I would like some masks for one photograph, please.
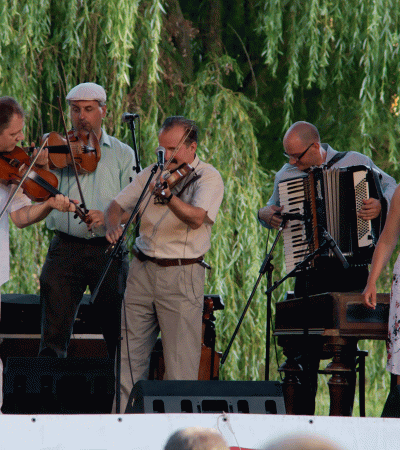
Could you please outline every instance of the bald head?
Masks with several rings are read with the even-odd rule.
[[[185,429],[179,430],[172,435],[167,442],[163,450],[230,450],[222,435],[216,429],[199,427],[190,427]]]
[[[283,144],[285,147],[285,141],[294,137],[296,137],[302,141],[306,146],[314,142],[320,143],[320,138],[318,130],[313,124],[304,121],[300,121],[294,123],[286,132],[283,140]]]
[[[321,146],[319,133],[316,127],[310,123],[301,121],[293,124],[286,133],[283,140],[283,144],[286,156],[289,157],[289,164],[296,166],[299,170],[304,171],[308,169],[312,166],[319,166],[324,163],[326,156],[326,151]]]

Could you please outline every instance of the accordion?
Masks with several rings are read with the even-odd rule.
[[[379,172],[366,166],[360,165],[343,168],[328,168],[312,167],[306,176],[281,181],[278,185],[280,202],[284,213],[300,214],[305,220],[289,220],[283,231],[285,261],[287,272],[291,271],[310,254],[318,249],[325,240],[322,234],[326,231],[332,236],[341,251],[351,265],[364,264],[369,264],[386,217],[386,201],[382,194]],[[357,213],[363,204],[363,200],[371,197],[379,199],[382,205],[382,212],[378,218],[368,221],[358,218]],[[322,251],[321,255],[313,261],[311,265],[316,266],[320,257],[330,257],[334,256],[331,250],[327,249]]]

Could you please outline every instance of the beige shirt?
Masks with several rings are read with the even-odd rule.
[[[136,244],[141,251],[150,257],[163,258],[194,258],[204,255],[210,248],[211,228],[216,219],[219,208],[222,201],[224,188],[222,179],[218,171],[212,165],[202,162],[197,156],[191,165],[196,170],[181,181],[172,191],[176,196],[190,180],[199,174],[199,178],[192,182],[184,191],[180,197],[182,201],[193,206],[203,208],[207,213],[208,217],[212,223],[203,223],[198,229],[194,230],[175,216],[168,206],[154,203],[154,197],[151,198],[141,218],[140,235],[136,240]],[[139,173],[132,183],[122,190],[115,200],[125,211],[132,212],[150,175],[152,165]],[[142,211],[147,204],[148,195],[140,207]]]

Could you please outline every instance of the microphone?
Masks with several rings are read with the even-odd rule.
[[[282,220],[305,220],[305,216],[298,213],[283,213],[282,215],[281,213]]]
[[[138,118],[140,117],[139,114],[134,114],[126,112],[127,113],[123,113],[122,116],[121,120],[124,124],[125,123],[132,121],[136,118]]]
[[[165,160],[165,148],[161,146],[160,146],[156,149],[157,157],[157,163],[160,168],[161,172],[164,168]]]
[[[333,238],[325,229],[322,234],[324,238],[329,245],[329,247],[340,261],[345,269],[349,268],[349,264],[347,260],[344,256],[341,251],[337,245],[336,241]]]

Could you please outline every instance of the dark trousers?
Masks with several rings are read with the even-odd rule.
[[[361,292],[365,287],[368,276],[368,268],[366,265],[360,266],[352,266],[345,270],[339,260],[335,258],[322,258],[318,265],[316,262],[316,268],[303,272],[296,277],[295,288],[295,297],[297,298],[329,292]],[[315,398],[317,390],[318,371],[321,358],[329,358],[329,355],[323,353],[323,341],[320,337],[310,336],[305,344],[308,347],[299,351],[298,360],[305,370],[300,381],[305,388],[305,414],[314,414],[315,406]],[[357,347],[356,342],[352,342],[346,352],[345,350],[347,364],[353,370],[346,376],[349,387],[349,403],[352,407],[354,400],[356,378],[355,369],[355,363]],[[310,314],[314,313],[310,310]]]
[[[76,238],[61,233],[52,239],[40,278],[41,320],[41,335],[40,352],[49,349],[55,352],[58,357],[66,357],[73,326],[80,302],[87,287],[93,292],[109,258],[106,251],[109,246],[105,238],[96,238],[88,240]],[[120,334],[120,322],[121,308],[129,265],[128,259],[126,255],[123,261],[114,260],[94,302],[93,311],[99,321],[110,358],[114,358],[117,344]]]

